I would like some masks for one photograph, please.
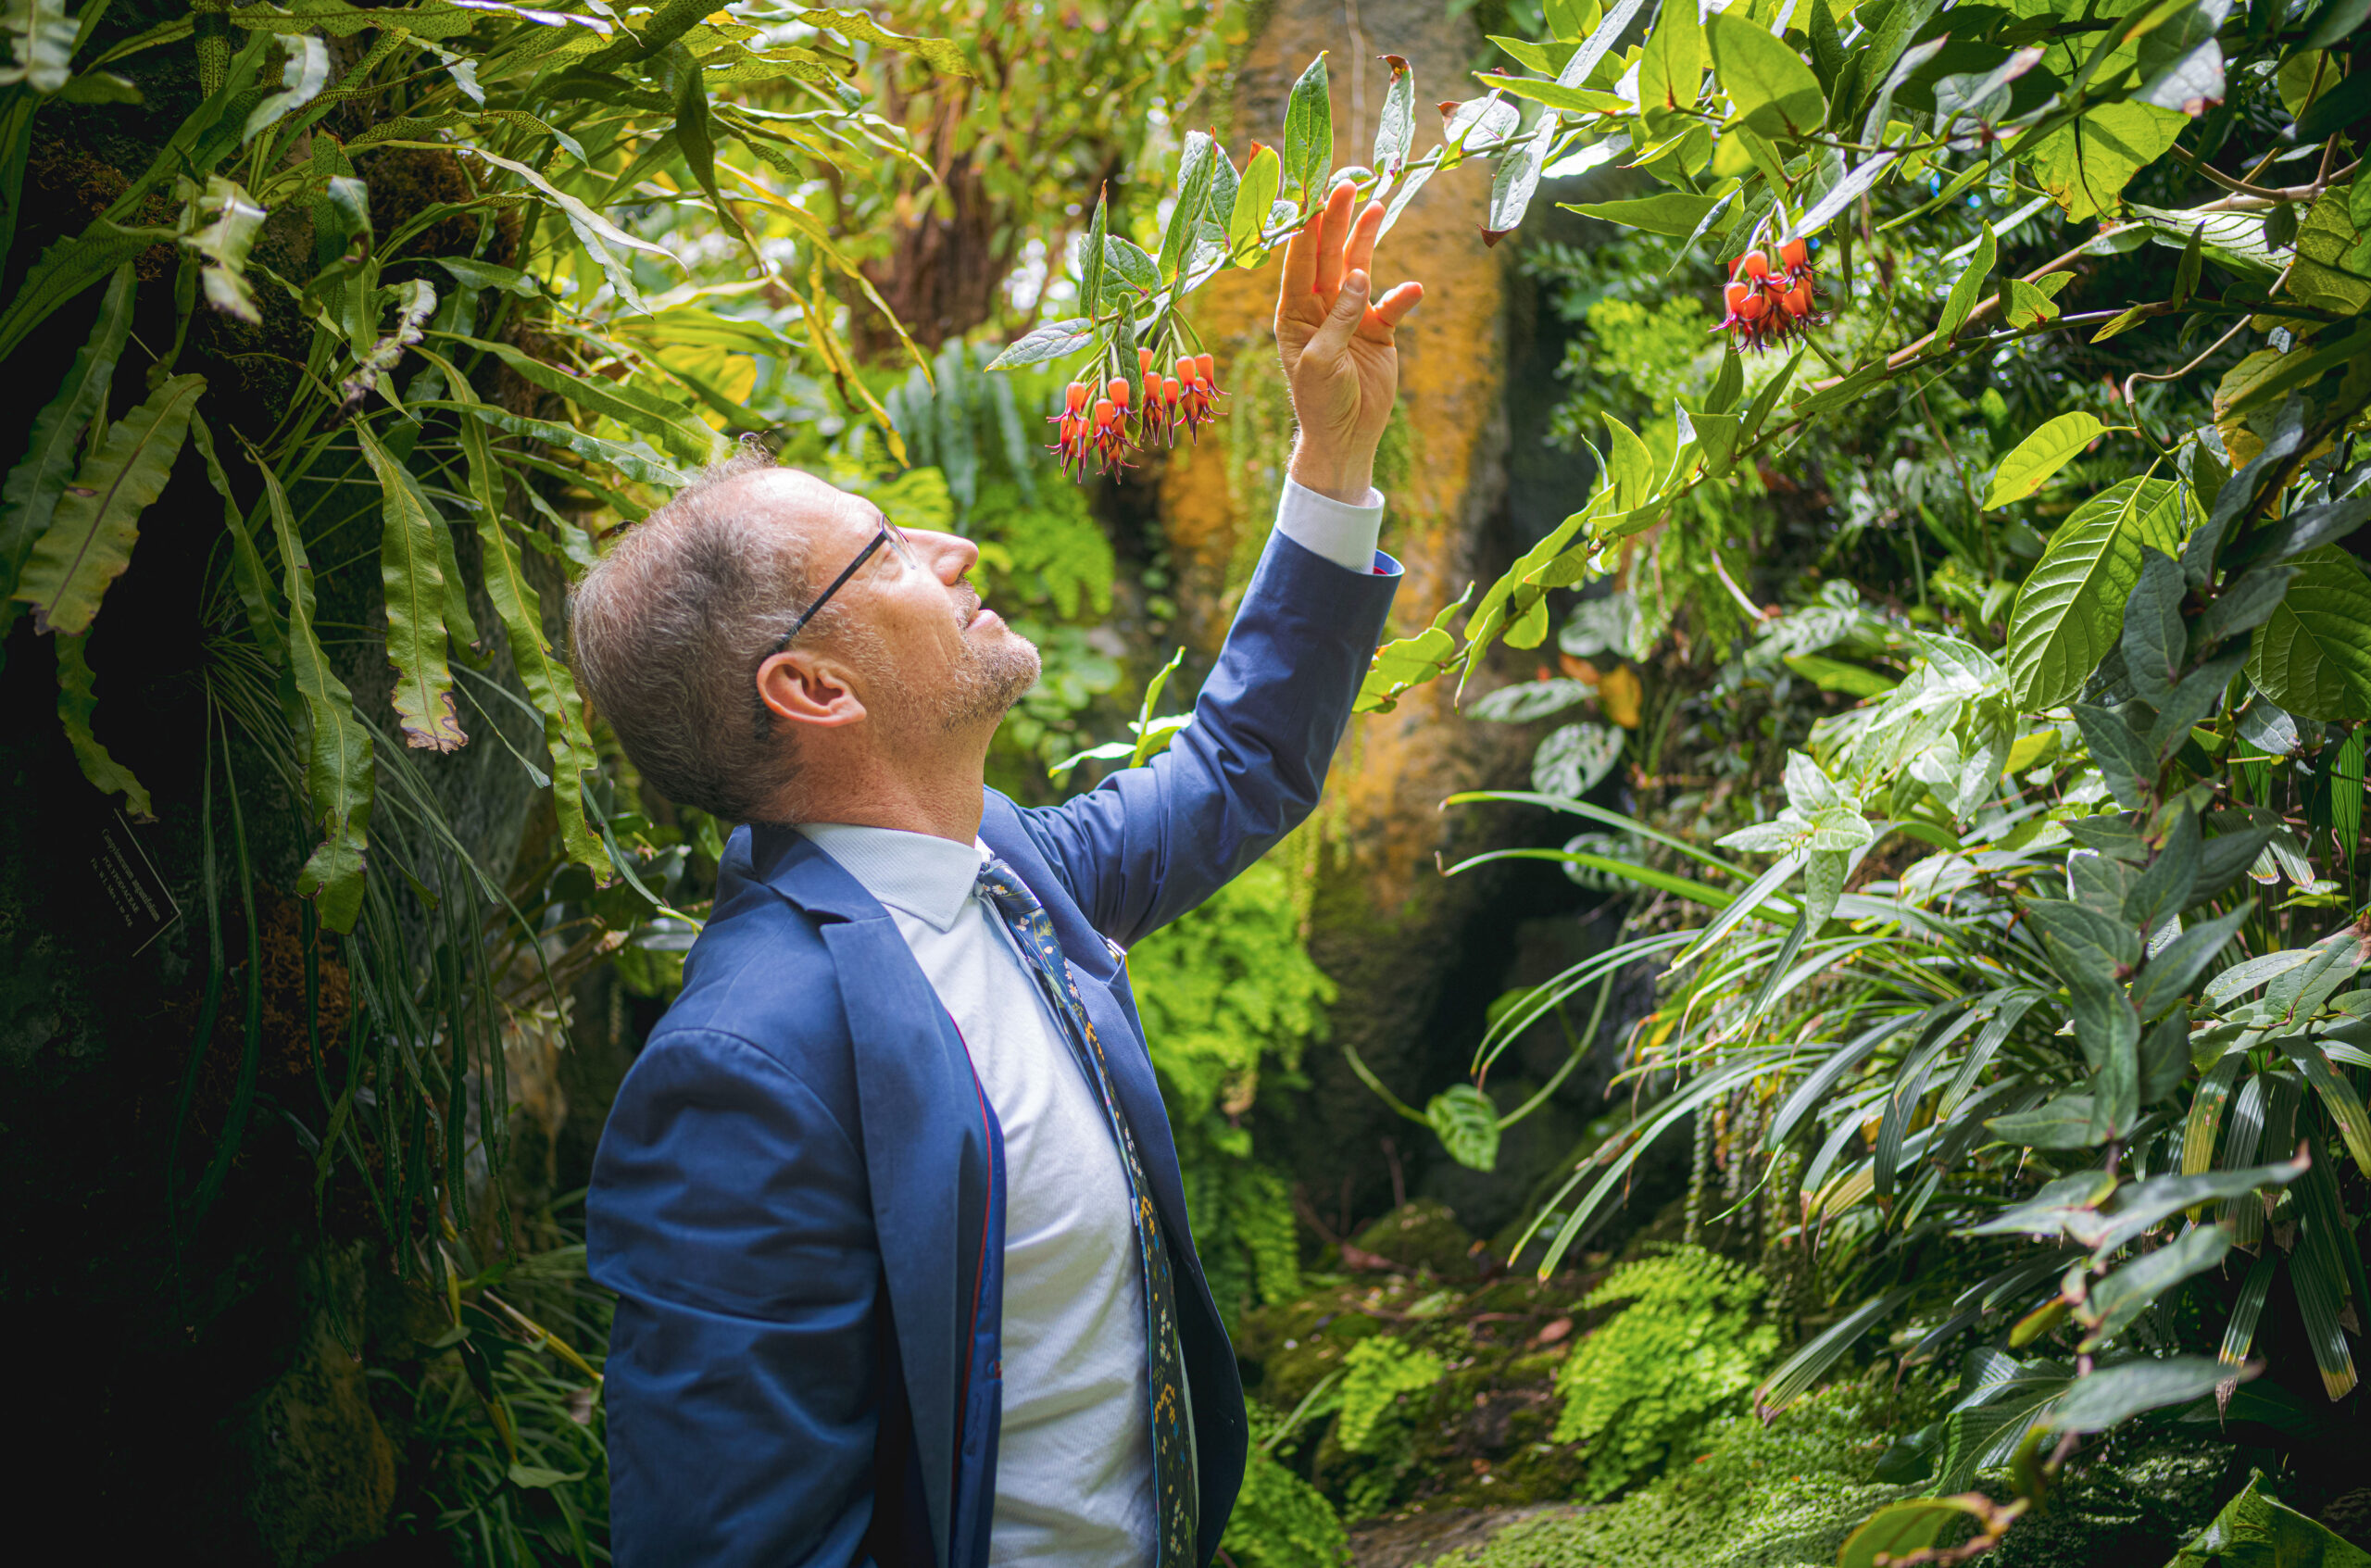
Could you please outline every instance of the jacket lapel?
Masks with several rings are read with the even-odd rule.
[[[987,1248],[1002,1248],[1002,1236],[990,1236],[992,1124],[962,1042],[887,911],[845,869],[795,830],[760,828],[752,835],[757,873],[795,905],[824,920],[820,932],[830,953],[851,1038],[871,1201],[912,1414],[934,1541],[948,1550],[960,1407],[974,1325],[1000,1304],[978,1300]]]

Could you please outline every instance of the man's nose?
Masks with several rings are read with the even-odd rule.
[[[925,562],[941,581],[950,586],[961,580],[979,560],[980,550],[974,542],[960,535],[924,531],[908,533]]]

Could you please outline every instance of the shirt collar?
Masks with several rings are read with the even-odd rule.
[[[943,837],[874,826],[830,823],[804,823],[797,830],[847,871],[879,903],[915,916],[942,933],[950,930],[972,893],[979,872],[992,852],[979,840],[968,846]]]

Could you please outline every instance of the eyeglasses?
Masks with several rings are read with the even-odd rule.
[[[908,569],[920,569],[921,562],[913,546],[903,532],[884,516],[880,520],[877,533],[798,618],[787,633],[776,643],[768,657],[783,652],[841,588],[847,584],[885,544]]]

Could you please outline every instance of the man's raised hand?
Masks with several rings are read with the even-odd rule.
[[[1348,181],[1336,184],[1324,204],[1287,245],[1274,327],[1298,430],[1289,471],[1296,483],[1345,501],[1361,502],[1371,489],[1373,460],[1396,395],[1397,367],[1394,329],[1422,299],[1422,284],[1406,281],[1371,302],[1373,257],[1386,211],[1378,200],[1354,215],[1355,189]]]

